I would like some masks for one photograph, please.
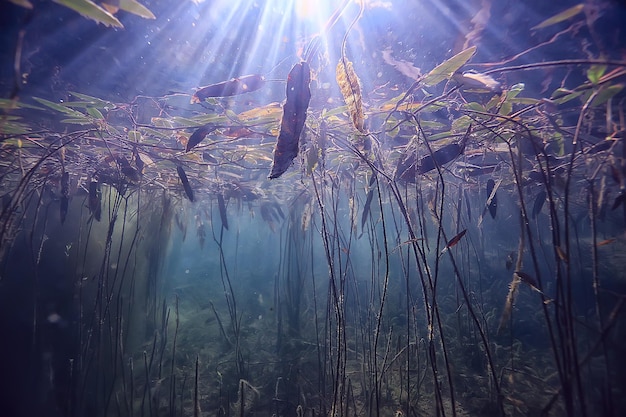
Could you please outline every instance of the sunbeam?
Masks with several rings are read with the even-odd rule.
[[[375,0],[0,0],[0,159],[0,377],[1,416],[128,417],[220,417],[617,416],[626,416],[626,382],[622,368],[626,323],[626,142],[626,11],[613,1]]]

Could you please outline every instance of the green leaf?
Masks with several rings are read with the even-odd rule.
[[[516,97],[518,98],[513,98],[509,100],[510,102],[514,104],[529,105],[535,105],[539,104],[540,100],[533,98],[522,97],[522,98]]]
[[[570,19],[578,14],[583,11],[585,5],[581,3],[555,15],[545,20],[532,28],[530,30],[535,30],[544,28],[564,21]]]
[[[507,100],[510,99],[514,98],[521,92],[522,92],[525,87],[524,83],[520,83],[513,85],[507,92],[506,96]]]
[[[12,110],[25,108],[27,109],[31,109],[42,110],[43,108],[31,105],[12,99],[0,99],[0,109],[5,110]]]
[[[80,93],[76,92],[70,92],[73,96],[87,103],[92,107],[108,110],[113,109],[117,106],[114,103],[95,97]]]
[[[83,16],[91,19],[108,27],[109,26],[123,28],[123,26],[117,18],[104,9],[89,0],[52,0],[55,2],[71,9],[77,12]]]
[[[453,74],[461,68],[476,52],[476,47],[473,46],[457,54],[436,67],[428,73],[422,81],[425,86],[433,86],[446,79],[451,78]]]
[[[512,106],[511,102],[507,101],[506,101],[502,103],[502,104],[499,111],[499,114],[503,116],[506,116],[510,114],[512,110]]]
[[[490,110],[500,103],[501,101],[501,97],[498,95],[494,95],[486,105],[486,110]]]
[[[443,129],[447,127],[448,126],[444,124],[439,122],[434,121],[422,120],[421,119],[420,124],[424,129],[439,130]]]
[[[560,88],[558,88],[552,95],[553,101],[558,105],[563,104],[569,101],[578,97],[583,94],[583,91],[572,91]]]
[[[312,145],[308,150],[307,155],[307,175],[311,175],[317,166],[319,161],[319,150],[317,146],[316,145]]]
[[[210,123],[219,124],[224,124],[230,122],[223,115],[217,114],[203,114],[186,119],[191,121],[197,125],[200,126]]]
[[[19,122],[15,121],[8,121],[0,119],[0,134],[13,135],[17,135],[26,134],[32,131],[30,127],[24,123]],[[7,144],[7,140],[3,141],[3,145]]]
[[[150,128],[145,128],[145,127],[141,129],[144,133],[144,137],[146,142],[149,143],[154,142],[151,136],[157,137],[163,139],[168,139],[172,136],[171,135],[170,133],[164,133],[158,130]]]
[[[71,116],[75,118],[84,118],[88,120],[84,114],[80,112],[60,104],[56,103],[37,97],[33,97],[33,99],[48,107],[65,114]]]
[[[587,71],[587,76],[589,80],[592,84],[597,84],[602,76],[603,76],[606,70],[606,65],[592,65]]]
[[[151,118],[151,122],[155,127],[168,128],[172,128],[174,127],[173,123],[169,119],[161,117],[153,117]]]
[[[225,109],[225,114],[228,119],[235,122],[239,122],[240,121],[238,115],[233,111],[229,109]]]
[[[452,137],[454,136],[454,133],[451,131],[447,131],[445,132],[444,132],[432,135],[428,137],[428,140],[432,142],[435,141]]]
[[[452,131],[457,132],[465,132],[469,126],[472,122],[472,120],[469,116],[465,115],[455,119],[452,123]]]
[[[464,105],[464,107],[470,110],[476,111],[478,112],[485,113],[487,112],[486,108],[479,103],[475,102],[469,102]]]
[[[144,6],[135,0],[119,0],[119,8],[128,12],[147,19],[156,19],[155,15],[148,9]]]
[[[61,122],[64,123],[74,124],[83,125],[91,125],[92,121],[86,118],[68,118],[66,119],[62,119]]]
[[[140,132],[136,130],[130,130],[128,133],[128,138],[130,142],[134,142],[138,143],[142,141],[142,137],[141,132]]]
[[[104,117],[101,112],[97,109],[93,107],[88,107],[86,110],[88,114],[97,119],[104,119]]]
[[[565,146],[564,148],[565,142],[562,134],[558,132],[555,132],[552,137],[552,142],[556,142],[557,152],[557,156],[563,156],[565,153]]]
[[[200,121],[193,120],[192,118],[188,118],[180,116],[175,116],[168,119],[168,122],[171,122],[172,126],[176,125],[180,126],[191,127],[199,127],[205,124],[207,124]],[[161,126],[157,125],[157,126],[162,127],[168,127],[166,126]]]
[[[400,125],[395,117],[391,116],[389,118],[385,127],[386,131],[386,136],[390,138],[394,138],[399,134],[400,130]]]
[[[590,104],[591,107],[595,107],[605,103],[612,97],[621,92],[624,87],[624,84],[617,84],[610,86],[601,90],[592,101]]]

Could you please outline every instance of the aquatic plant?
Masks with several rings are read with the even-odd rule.
[[[411,416],[426,415],[621,415],[626,405],[617,392],[625,386],[618,366],[623,345],[623,227],[626,215],[623,81],[626,63],[607,56],[518,63],[518,59],[545,45],[558,45],[560,35],[501,62],[474,62],[481,46],[467,46],[424,73],[388,54],[381,61],[411,81],[380,87],[379,95],[365,93],[365,66],[347,60],[345,42],[364,14],[364,3],[341,37],[341,55],[336,68],[314,60],[317,38],[276,89],[285,100],[247,107],[226,101],[272,84],[261,75],[249,75],[211,84],[190,94],[177,93],[156,97],[137,95],[129,103],[67,90],[68,100],[18,96],[0,101],[0,166],[2,205],[0,216],[0,304],[10,301],[13,292],[26,294],[30,357],[35,363],[49,351],[59,354],[49,329],[69,329],[67,358],[47,377],[48,391],[67,393],[59,406],[65,415],[235,415]],[[511,76],[549,68],[584,74],[585,79],[573,81],[565,76],[550,94],[532,92]],[[581,20],[581,4],[537,24],[534,31],[566,23],[568,34],[594,22]],[[317,102],[311,80],[327,70],[338,82],[335,101]],[[327,33],[349,6],[346,1],[328,21]],[[47,293],[58,287],[67,300],[62,306]],[[60,283],[50,284],[49,275],[58,272]],[[332,106],[342,96],[347,106]]]

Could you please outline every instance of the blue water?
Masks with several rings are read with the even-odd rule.
[[[293,1],[152,1],[141,1],[156,17],[150,20],[122,10],[114,13],[124,28],[106,27],[54,1],[32,1],[32,9],[1,2],[0,117],[0,263],[0,376],[0,414],[8,416],[418,416],[625,415],[621,358],[624,351],[624,225],[626,220],[624,143],[625,7],[621,2],[444,2],[372,1],[316,4]],[[312,92],[302,135],[293,138],[299,152],[282,177],[268,180],[278,137],[290,115],[282,115],[287,96],[306,87]],[[248,75],[264,76],[264,84],[251,92],[190,102],[197,89]],[[349,61],[360,81],[344,95],[337,82],[336,65]],[[304,59],[311,65],[311,82],[305,86],[287,78],[290,70]],[[349,100],[356,102],[359,89],[364,128],[354,127]],[[188,139],[203,126],[210,133],[186,153]],[[454,153],[449,160],[436,159],[440,148]],[[454,56],[475,46],[461,63]],[[470,73],[484,81],[469,86]],[[185,171],[193,201],[179,172]]]

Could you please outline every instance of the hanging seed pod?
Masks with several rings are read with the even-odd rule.
[[[367,130],[365,129],[362,105],[362,99],[359,79],[354,70],[352,62],[344,58],[341,58],[336,68],[336,79],[349,111],[354,127],[361,133],[366,134]]]
[[[89,193],[88,204],[89,210],[95,220],[99,222],[101,219],[101,202],[102,196],[99,182],[94,181],[89,182]]]
[[[191,202],[195,201],[194,200],[194,195],[193,190],[190,185],[188,179],[188,178],[184,170],[181,166],[177,166],[177,172],[181,181],[186,194]]]
[[[286,101],[283,107],[283,116],[281,121],[280,130],[276,145],[274,151],[274,157],[269,178],[272,179],[280,177],[289,167],[294,158],[297,156],[299,148],[299,139],[305,123],[308,107],[311,96],[309,85],[310,81],[310,68],[307,62],[303,61],[292,68],[287,78]]]
[[[62,225],[66,218],[68,210],[69,204],[69,174],[67,171],[63,171],[61,181],[61,195],[60,214],[60,218]]]
[[[221,221],[224,228],[224,229],[228,230],[229,227],[228,222],[225,201],[223,195],[220,193],[218,193],[217,196],[219,212]]]

